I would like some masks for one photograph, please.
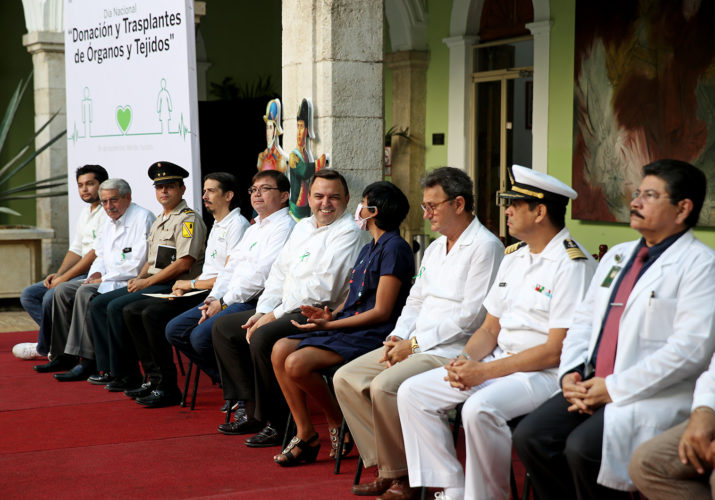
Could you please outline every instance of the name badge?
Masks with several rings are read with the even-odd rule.
[[[609,288],[620,270],[621,270],[621,266],[618,266],[614,265],[610,270],[601,285],[603,287]]]

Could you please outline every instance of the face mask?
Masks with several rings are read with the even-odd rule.
[[[358,203],[354,217],[355,222],[361,230],[367,230],[367,221],[375,216],[364,218],[362,218],[360,214],[363,208],[375,208],[373,207],[366,207],[361,204],[363,203]]]

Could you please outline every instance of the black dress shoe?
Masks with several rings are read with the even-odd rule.
[[[153,390],[156,389],[156,385],[149,382],[145,382],[139,387],[135,389],[125,390],[124,395],[133,399],[144,397],[150,395]]]
[[[65,356],[60,356],[45,364],[32,366],[34,370],[40,373],[45,373],[65,371],[72,369],[77,363],[77,359],[75,357]]]
[[[221,424],[218,427],[219,432],[229,435],[239,435],[257,432],[261,427],[262,423],[254,418],[249,418],[244,414],[242,418],[233,422]]]
[[[136,402],[139,404],[149,408],[157,408],[177,405],[180,403],[182,396],[181,392],[177,389],[166,391],[158,389],[154,389],[149,395],[142,397],[137,397]]]
[[[90,383],[94,385],[100,385],[105,386],[114,380],[114,377],[108,372],[104,372],[100,374],[95,374],[88,377],[87,380]]]
[[[122,378],[117,378],[105,386],[105,389],[111,392],[121,392],[138,388],[142,385],[141,379],[138,380],[131,377],[120,377]]]
[[[266,425],[258,434],[246,439],[245,444],[249,447],[265,447],[280,446],[282,443],[282,438],[276,429],[269,425]]]
[[[75,381],[87,380],[88,377],[93,374],[92,370],[84,365],[78,364],[70,370],[64,373],[57,373],[53,375],[55,379],[62,382]]]

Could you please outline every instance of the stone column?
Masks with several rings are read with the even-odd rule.
[[[422,195],[420,181],[425,172],[425,130],[426,108],[426,70],[430,53],[423,51],[402,51],[386,54],[385,59],[387,65],[392,71],[392,123],[400,128],[409,127],[410,141],[393,135],[392,142],[392,180],[408,197],[411,208],[410,212],[403,226],[403,235],[407,241],[412,241],[413,236],[425,233],[421,207]]]
[[[469,136],[470,132],[472,58],[472,47],[478,40],[478,36],[454,36],[442,40],[449,49],[449,116],[447,137],[448,157],[447,164],[452,167],[459,168],[470,174],[470,147],[471,141]]]
[[[41,127],[56,111],[60,110],[59,114],[52,122],[35,140],[36,147],[40,147],[66,128],[65,102],[64,37],[63,32],[47,31],[32,31],[23,36],[23,44],[32,56],[34,71],[33,75],[35,120],[35,129]],[[55,229],[55,239],[42,241],[42,273],[45,274],[58,268],[69,246],[68,229],[68,207],[67,198],[63,197],[41,198],[36,201],[37,211],[36,223],[38,227]],[[39,180],[67,173],[67,143],[65,139],[60,139],[35,159],[35,178]],[[71,193],[75,186],[69,184],[67,190]]]
[[[533,103],[532,114],[532,169],[545,173],[548,169],[548,135],[549,85],[549,59],[550,33],[553,22],[548,20],[525,24],[533,35],[534,53]]]
[[[306,97],[313,101],[315,139],[312,145],[312,152],[316,158],[325,153],[330,153],[330,165],[345,175],[352,195],[350,210],[354,209],[365,186],[369,183],[382,179],[384,142],[383,49],[384,25],[383,14],[384,0],[322,0],[314,2],[299,0],[282,0],[282,99],[284,123],[283,149],[288,153],[296,146],[296,118],[301,100]]]

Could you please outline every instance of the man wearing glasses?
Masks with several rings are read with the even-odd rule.
[[[211,329],[216,318],[228,314],[255,309],[257,297],[261,294],[271,267],[292,231],[295,222],[288,212],[288,201],[290,190],[290,183],[285,175],[275,170],[265,170],[254,175],[252,185],[248,192],[251,198],[251,204],[256,212],[255,223],[247,229],[239,244],[231,250],[225,267],[218,276],[208,296],[198,308],[193,308],[171,320],[166,327],[166,338],[214,380],[220,380],[211,337]]]
[[[173,285],[171,294],[182,298],[154,298],[146,297],[125,307],[122,312],[126,328],[131,335],[134,346],[144,371],[147,381],[136,389],[124,391],[125,395],[136,400],[142,406],[156,408],[179,404],[181,396],[177,383],[177,373],[172,349],[165,337],[165,327],[172,318],[202,303],[206,296],[206,291],[211,289],[218,275],[224,270],[229,253],[237,246],[249,224],[239,211],[240,200],[235,176],[225,172],[213,172],[204,177],[202,198],[204,207],[215,219],[208,237],[203,268],[201,274],[193,279],[178,280]]]
[[[95,373],[96,366],[94,350],[89,329],[89,303],[95,296],[126,286],[128,280],[137,276],[147,259],[147,237],[155,216],[147,210],[131,201],[131,189],[128,183],[122,179],[106,179],[99,187],[99,198],[107,217],[94,246],[96,257],[89,270],[87,280],[64,282],[57,287],[53,300],[51,342],[50,353],[53,359],[59,360],[61,366],[73,366],[67,373],[54,374],[54,378],[62,382],[85,380]]]
[[[137,354],[129,333],[126,328],[122,312],[125,307],[134,302],[146,299],[145,293],[170,293],[176,279],[190,279],[198,275],[204,262],[206,228],[202,219],[182,200],[186,187],[183,181],[189,174],[185,169],[172,163],[163,161],[152,164],[147,171],[154,184],[157,200],[164,208],[151,227],[147,241],[148,252],[147,259],[138,276],[128,281],[126,286],[97,296],[90,303],[91,333],[96,355],[97,368],[101,373],[87,378],[90,383],[104,386],[110,393],[138,388],[143,381],[137,360]]]
[[[628,473],[629,459],[638,445],[688,417],[695,380],[711,358],[715,341],[715,251],[695,238],[691,228],[696,225],[704,201],[707,181],[704,174],[690,164],[675,160],[660,160],[644,166],[642,181],[630,204],[630,226],[643,236],[638,240],[616,245],[601,260],[585,298],[577,309],[563,345],[559,372],[561,391],[525,418],[514,432],[514,445],[532,479],[538,498],[630,498],[635,487]]]
[[[467,174],[456,168],[442,167],[428,174],[423,182],[424,190],[422,208],[432,230],[442,235],[426,249],[421,267],[416,273],[414,284],[394,330],[384,342],[385,347],[377,349],[350,362],[336,372],[334,382],[337,398],[366,467],[377,465],[379,474],[375,481],[352,487],[355,495],[374,496],[384,494],[391,486],[408,494],[407,467],[396,398],[397,389],[405,379],[433,368],[444,366],[461,352],[469,336],[484,320],[485,310],[482,303],[495,277],[504,252],[504,246],[473,214],[473,184]]]

